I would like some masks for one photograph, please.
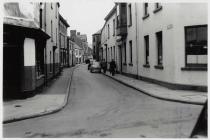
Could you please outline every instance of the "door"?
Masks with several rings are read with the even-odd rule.
[[[3,97],[4,99],[13,98],[21,98],[20,91],[21,93],[21,71],[23,71],[23,47],[17,45],[5,44],[4,43],[3,54]]]
[[[118,61],[120,66],[119,65],[119,70],[121,74],[122,72],[122,49],[121,45],[118,45],[119,50],[118,48],[119,52],[118,55],[119,53],[119,57]]]

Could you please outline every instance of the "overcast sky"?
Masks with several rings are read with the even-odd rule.
[[[68,0],[64,1],[60,1],[60,13],[67,21],[70,25],[70,27],[68,30],[68,35],[70,35],[70,30],[75,30],[75,29],[82,34],[87,34],[88,39],[88,43],[91,44],[92,42],[92,34],[96,32],[103,27],[104,23],[105,23],[104,19],[105,17],[114,6],[114,1],[110,0]]]

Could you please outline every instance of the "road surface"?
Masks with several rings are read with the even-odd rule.
[[[198,116],[201,110],[202,106],[172,102],[161,100],[151,97],[117,82],[112,79],[101,74],[91,73],[87,70],[87,65],[81,65],[75,69],[67,106],[62,110],[54,114],[7,124],[3,124],[3,137],[78,137],[139,137],[168,138],[182,138],[189,137]]]

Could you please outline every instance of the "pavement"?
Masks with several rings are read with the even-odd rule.
[[[203,105],[206,101],[208,97],[207,92],[203,92],[188,90],[177,90],[171,89],[155,84],[132,78],[125,76],[121,74],[115,74],[113,77],[108,71],[105,75],[123,84],[142,92],[150,96],[161,99],[166,100],[184,103],[195,104],[199,105]]]
[[[75,68],[75,67],[71,68],[64,68],[62,74],[52,81],[51,81],[49,85],[43,89],[44,90],[34,96],[26,99],[20,100],[16,100],[4,101],[3,104],[3,123],[8,123],[26,119],[37,117],[57,112],[64,108],[68,101],[69,92],[72,79],[73,72]]]
[[[61,75],[56,79],[46,88],[39,94],[38,94],[33,97],[22,100],[14,100],[3,102],[3,123],[8,123],[26,119],[37,117],[57,112],[64,108],[68,101],[69,92],[72,79],[73,72],[75,68],[67,68],[63,70]],[[108,71],[106,75],[126,85],[144,93],[153,97],[165,100],[193,104],[203,105],[207,99],[207,92],[190,91],[182,90],[174,90],[163,87],[158,85],[127,77],[120,74],[116,74],[115,76],[111,76]]]
[[[157,99],[147,95],[137,90],[124,85],[100,73],[91,73],[87,69],[87,65],[82,64],[74,70],[72,82],[70,88],[70,92],[67,105],[59,112],[44,116],[6,124],[3,124],[3,137],[6,138],[104,138],[151,138],[185,138],[189,137],[203,107],[202,105],[197,105],[174,102]]]

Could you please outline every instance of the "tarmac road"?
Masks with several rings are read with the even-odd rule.
[[[189,137],[198,116],[201,110],[202,106],[198,105],[186,104],[160,100],[146,95],[140,92],[121,84],[102,74],[90,73],[87,69],[87,65],[81,65],[75,69],[72,82],[68,104],[63,110],[54,114],[7,124],[3,124],[3,137],[59,137],[133,137],[173,138],[182,138]]]

